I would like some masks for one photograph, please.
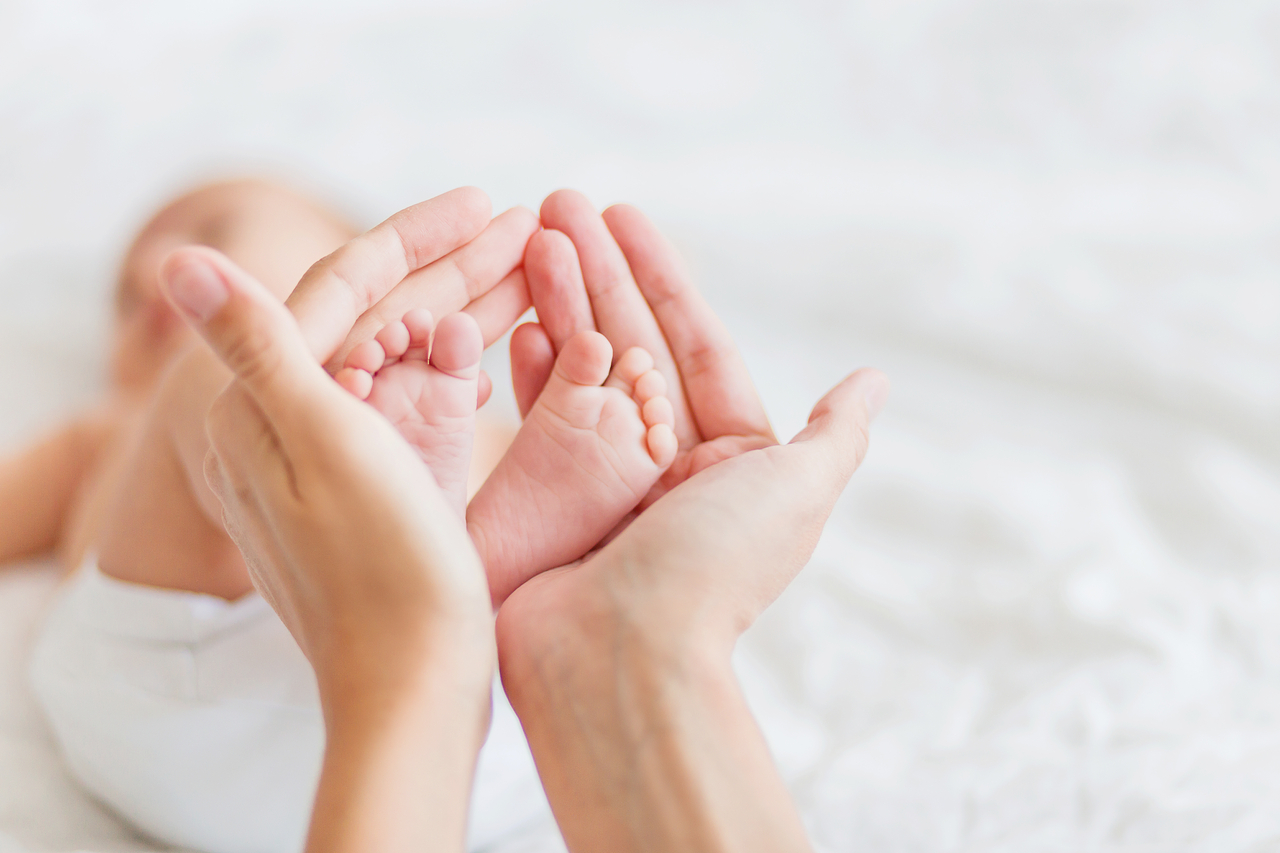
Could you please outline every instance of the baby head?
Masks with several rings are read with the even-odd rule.
[[[118,390],[134,393],[147,393],[173,357],[189,340],[190,331],[160,290],[159,272],[164,259],[175,249],[184,245],[197,244],[223,248],[229,223],[258,197],[268,191],[270,185],[260,181],[240,180],[207,184],[177,196],[157,212],[137,234],[121,263],[115,301],[115,325],[111,367],[111,383]]]
[[[284,185],[266,180],[251,178],[208,184],[182,195],[165,206],[141,229],[122,262],[116,301],[116,327],[111,369],[113,385],[120,391],[147,393],[173,357],[190,339],[190,331],[168,303],[160,290],[159,269],[169,253],[182,245],[203,244],[221,250],[283,298],[311,264],[354,236],[353,228],[317,202]]]
[[[189,231],[173,214],[173,204],[152,219],[133,241],[121,265],[114,302],[114,325],[109,378],[115,390],[144,394],[155,384],[165,366],[188,339],[189,331],[185,323],[169,304],[160,289],[159,274],[161,263],[169,252],[181,245],[194,241]]]

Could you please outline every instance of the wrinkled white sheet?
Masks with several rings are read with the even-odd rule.
[[[872,362],[892,374],[896,393],[810,567],[743,642],[739,662],[749,695],[819,846],[830,851],[1263,851],[1280,849],[1280,84],[1280,9],[1268,2],[1174,4],[1125,0],[697,4],[483,3],[338,3],[111,4],[25,1],[0,6],[0,354],[9,366],[0,395],[3,439],[13,443],[89,398],[98,386],[110,261],[137,218],[174,186],[204,174],[257,167],[314,180],[373,216],[463,182],[483,185],[500,205],[536,202],[557,185],[580,186],[601,204],[623,197],[647,208],[676,240],[744,349],[781,434],[793,434],[816,398],[850,368]],[[0,576],[0,851],[120,850],[140,845],[67,781],[18,674],[25,643],[52,578],[37,568]],[[558,849],[554,828],[544,825],[499,847],[508,853]]]

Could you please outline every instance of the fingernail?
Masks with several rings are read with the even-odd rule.
[[[891,387],[888,379],[882,374],[877,374],[870,382],[864,397],[868,413],[869,420],[874,420],[883,409],[888,399]]]
[[[179,308],[193,319],[203,324],[220,310],[229,297],[229,290],[224,280],[210,265],[196,261],[190,261],[178,267],[170,274],[168,285],[170,297]]]

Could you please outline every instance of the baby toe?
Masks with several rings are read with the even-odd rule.
[[[664,396],[658,396],[650,399],[644,403],[641,410],[642,418],[646,426],[664,425],[674,428],[674,409],[669,399]]]
[[[402,325],[406,328],[408,339],[406,357],[426,359],[430,349],[433,330],[435,323],[432,313],[424,308],[415,308],[407,312],[402,319]]]
[[[578,333],[565,344],[556,360],[552,375],[573,385],[597,387],[611,378],[609,367],[612,355],[612,348],[605,336],[595,331],[584,331]]]
[[[410,333],[405,324],[399,320],[387,325],[375,336],[375,340],[380,344],[384,352],[385,360],[395,360],[404,355],[410,344]]]
[[[650,456],[654,463],[661,468],[665,468],[673,462],[678,450],[678,443],[674,431],[670,425],[663,423],[657,423],[648,429],[646,437],[647,448]]]
[[[484,346],[483,336],[477,322],[468,313],[460,312],[445,317],[440,323],[436,332],[431,354],[431,364],[438,369],[460,378],[475,379],[479,373],[479,366]]]
[[[373,376],[368,372],[359,368],[344,367],[335,374],[334,379],[339,385],[359,399],[364,400],[370,395],[373,385]]]
[[[381,344],[376,339],[361,343],[352,349],[344,363],[344,367],[365,371],[371,374],[376,372],[382,368],[386,361],[386,355]]]
[[[642,405],[655,398],[666,396],[667,384],[665,378],[657,369],[651,369],[644,373],[636,379],[633,392],[634,399]]]
[[[632,347],[625,351],[614,366],[610,376],[611,384],[616,384],[628,391],[632,388],[638,379],[654,368],[654,362],[652,356],[644,349],[640,347]]]

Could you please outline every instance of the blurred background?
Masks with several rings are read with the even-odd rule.
[[[99,392],[114,266],[134,230],[169,194],[206,179],[249,173],[279,176],[326,198],[363,225],[461,183],[482,186],[500,210],[572,185],[601,206],[624,199],[643,208],[672,236],[743,348],[781,435],[795,432],[820,394],[853,368],[874,363],[895,380],[895,396],[809,570],[742,643],[740,671],[790,784],[822,850],[1280,850],[1280,146],[1280,2],[1257,0],[797,0],[790,2],[406,2],[91,2],[0,0],[0,350],[9,364],[0,393],[0,439],[13,443]],[[0,850],[122,844],[121,835],[59,776],[39,724],[21,698],[0,701]],[[0,591],[14,649],[48,584],[34,579]],[[544,826],[502,850],[555,849],[554,831]],[[506,376],[500,349],[487,357],[496,380]],[[492,416],[515,417],[499,389]]]

